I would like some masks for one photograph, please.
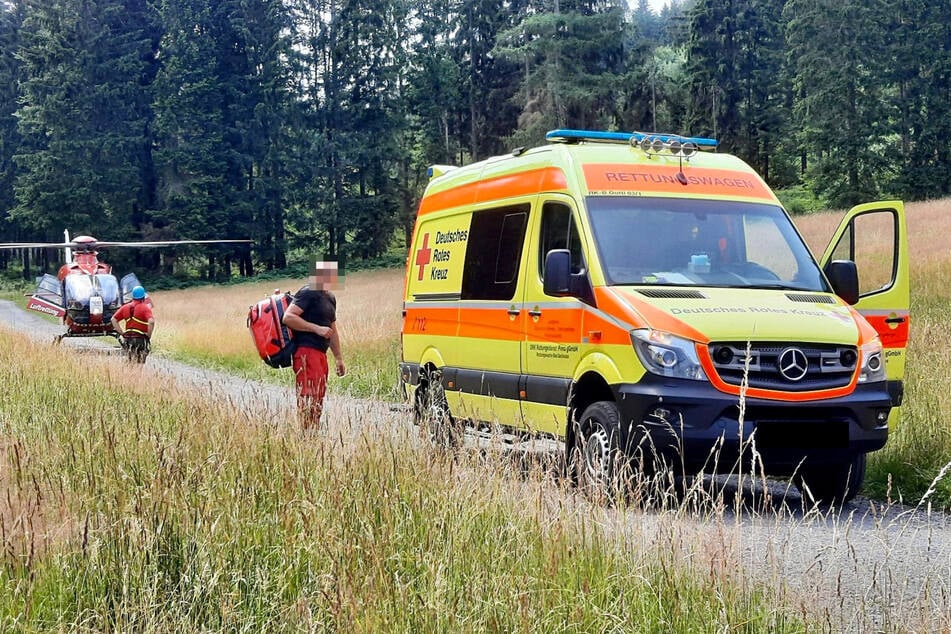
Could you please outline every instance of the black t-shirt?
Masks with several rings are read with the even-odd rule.
[[[336,297],[328,291],[312,289],[308,286],[304,286],[296,294],[292,304],[298,306],[302,311],[301,315],[304,320],[323,326],[331,326],[336,320]],[[309,332],[294,331],[294,339],[298,346],[314,348],[325,352],[329,346],[329,339]]]

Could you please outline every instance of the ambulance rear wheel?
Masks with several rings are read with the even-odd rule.
[[[437,447],[446,448],[457,447],[460,443],[460,433],[450,413],[441,381],[441,373],[437,370],[428,370],[424,381],[417,388],[414,406],[414,422],[424,432],[431,443]]]
[[[621,436],[620,414],[615,403],[608,401],[598,401],[588,406],[582,414],[575,427],[574,437],[569,450],[569,472],[573,480],[588,494],[615,496],[624,491],[624,485],[630,469],[629,461],[622,449],[624,445]]]
[[[850,501],[856,496],[864,481],[866,469],[866,454],[862,453],[849,460],[839,463],[815,465],[804,465],[793,479],[803,499],[806,504],[815,503],[821,505],[841,505]]]

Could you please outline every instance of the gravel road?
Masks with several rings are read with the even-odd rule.
[[[804,509],[797,493],[783,482],[741,486],[732,478],[706,482],[717,491],[715,507],[693,512],[628,510],[614,517],[620,531],[631,531],[655,546],[674,539],[686,557],[710,570],[712,584],[722,574],[744,574],[780,594],[790,607],[821,616],[823,631],[951,631],[951,522],[947,514],[931,512],[926,505],[915,507],[871,501],[860,496],[839,512]],[[169,377],[183,387],[214,388],[208,391],[228,395],[235,406],[257,413],[265,406],[276,416],[292,416],[293,393],[289,388],[254,382],[164,359],[159,352],[148,359],[146,369]],[[376,402],[330,396],[327,406],[328,420],[379,420],[381,414],[410,420],[404,409]],[[63,329],[58,325],[26,311],[13,302],[0,300],[0,324],[49,342]],[[80,348],[112,346],[111,340],[67,339],[61,345]]]

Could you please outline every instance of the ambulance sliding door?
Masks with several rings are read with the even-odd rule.
[[[521,376],[520,351],[524,317],[517,298],[522,294],[519,283],[522,277],[525,238],[529,224],[531,204],[526,200],[479,209],[473,212],[467,243],[460,301],[458,343],[460,347],[459,363],[444,376],[447,400],[455,416],[508,426],[521,426],[521,412],[517,387]]]
[[[541,214],[536,214],[533,221],[526,264],[523,302],[524,338],[521,349],[523,374],[520,391],[526,426],[531,429],[561,435],[565,432],[569,386],[581,356],[581,338],[583,302],[573,297],[550,297],[543,293],[545,255],[552,249],[568,249],[571,253],[572,273],[585,271],[585,261],[577,223],[573,214],[573,203],[568,196],[548,195],[540,203]]]

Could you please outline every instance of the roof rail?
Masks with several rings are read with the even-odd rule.
[[[646,139],[650,141],[657,140],[664,144],[670,144],[671,142],[692,143],[699,148],[715,149],[718,144],[717,139],[700,137],[689,137],[673,134],[663,133],[653,134],[638,132],[615,132],[566,129],[551,130],[546,135],[546,140],[550,142],[570,143],[578,143],[583,141],[596,142],[639,144]]]

